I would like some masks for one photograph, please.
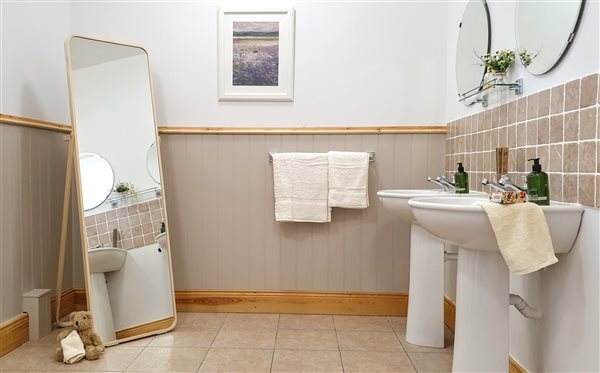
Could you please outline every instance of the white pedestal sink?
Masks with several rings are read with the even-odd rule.
[[[90,296],[92,312],[94,319],[94,328],[96,332],[101,338],[104,343],[116,340],[115,330],[111,307],[106,282],[105,272],[110,272],[120,270],[123,266],[126,259],[127,251],[122,249],[110,247],[111,248],[98,248],[88,250],[88,259],[90,274]]]
[[[500,253],[492,228],[483,209],[472,200],[443,197],[414,198],[408,202],[419,224],[433,235],[447,242],[459,246],[457,284],[457,304],[453,366],[453,372],[506,372],[508,368],[509,338],[509,271]],[[542,206],[556,253],[566,253],[572,248],[578,233],[583,207],[579,205],[552,202],[551,206]]]
[[[412,344],[429,347],[444,348],[444,243],[426,231],[417,224],[408,202],[411,198],[431,196],[446,196],[450,198],[464,198],[483,197],[486,193],[457,194],[447,192],[441,189],[414,189],[410,190],[383,190],[378,192],[378,196],[384,207],[394,215],[402,220],[411,224],[409,300],[406,333],[406,341]]]

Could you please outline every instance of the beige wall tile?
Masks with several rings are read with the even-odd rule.
[[[570,203],[576,203],[577,201],[578,186],[577,185],[578,182],[576,174],[563,174],[563,201]]]
[[[593,105],[596,103],[598,92],[598,74],[595,74],[582,78],[581,83],[581,90],[580,107],[583,108]]]
[[[596,120],[597,110],[594,106],[580,111],[580,117],[579,136],[579,140],[592,139],[596,138],[596,131],[597,127]]]
[[[524,172],[526,169],[527,158],[526,157],[526,149],[524,148],[518,148],[517,151],[516,164],[516,168],[514,169],[518,172]]]
[[[553,201],[563,202],[562,192],[563,188],[563,175],[558,173],[554,174],[549,174],[550,199]]]
[[[563,141],[563,133],[564,127],[563,123],[564,119],[564,114],[560,114],[551,116],[550,123],[550,143],[555,143]]]
[[[517,102],[518,101],[514,100],[507,104],[507,122],[508,124],[512,124],[516,123],[517,117]]]
[[[498,129],[498,147],[507,147],[508,145],[508,127],[504,126]]]
[[[565,86],[565,111],[573,110],[579,108],[580,88],[580,80],[579,79],[569,82]]]
[[[537,143],[538,145],[547,144],[550,142],[550,118],[548,117],[543,117],[545,118],[538,119],[537,134]]]
[[[499,125],[499,107],[495,107],[491,109],[491,128],[497,128]]]
[[[549,158],[549,146],[547,145],[542,145],[537,147],[536,152],[537,157],[540,158],[540,163],[545,171],[547,171],[549,166],[550,161]]]
[[[555,145],[550,145],[549,150],[550,161],[547,167],[550,172],[563,172],[563,144],[553,144]]]
[[[516,143],[518,147],[527,145],[527,123],[525,122],[521,122],[516,125]]]
[[[553,114],[562,113],[564,110],[564,97],[565,85],[559,85],[551,89],[551,113]]]
[[[500,127],[505,126],[508,124],[508,120],[507,116],[508,114],[507,112],[508,104],[503,104],[505,105],[501,105],[498,109],[498,124]]]
[[[564,119],[564,141],[577,141],[579,138],[579,111],[573,111],[575,112],[566,113]]]
[[[538,103],[539,93],[534,94],[530,95],[527,98],[527,118],[528,120],[532,119],[536,119],[538,116]]]
[[[596,175],[596,192],[595,205],[596,207],[600,207],[600,175]]]
[[[579,172],[588,173],[592,173],[596,172],[597,168],[596,141],[587,141],[579,143]]]
[[[520,98],[517,102],[517,122],[521,122],[527,119],[527,98]]]
[[[84,219],[84,223],[86,226],[87,227],[92,226],[96,224],[95,220],[95,216],[93,215],[89,216],[86,216]]]
[[[543,116],[548,116],[550,113],[550,91],[549,89],[540,92],[538,98],[538,118],[545,117]]]
[[[563,172],[578,172],[578,147],[577,143],[568,143],[564,144],[563,151],[563,155],[564,159],[563,164]]]
[[[578,202],[583,205],[590,206],[594,206],[595,202],[595,175],[579,175],[578,186]]]
[[[526,126],[526,141],[527,145],[536,145],[537,143],[538,138],[537,131],[537,127],[538,121],[536,120],[528,120]]]

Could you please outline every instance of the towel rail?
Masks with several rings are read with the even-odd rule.
[[[369,156],[369,162],[374,162],[375,160],[375,152],[367,152]],[[273,154],[276,154],[276,152],[269,152],[268,155],[268,159],[269,163],[272,163],[273,161]]]

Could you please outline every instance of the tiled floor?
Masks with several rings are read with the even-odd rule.
[[[176,372],[451,372],[453,334],[446,329],[446,349],[424,348],[408,344],[404,339],[407,318],[391,317],[270,314],[226,314],[180,313],[177,329],[169,333],[108,348],[104,356],[98,361],[84,361],[70,366],[53,360],[57,330],[40,341],[30,341],[0,359],[1,372],[18,371],[46,371]]]

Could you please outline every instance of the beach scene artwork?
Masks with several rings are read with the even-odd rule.
[[[233,86],[278,86],[279,82],[279,22],[233,22],[233,62],[232,75]]]

